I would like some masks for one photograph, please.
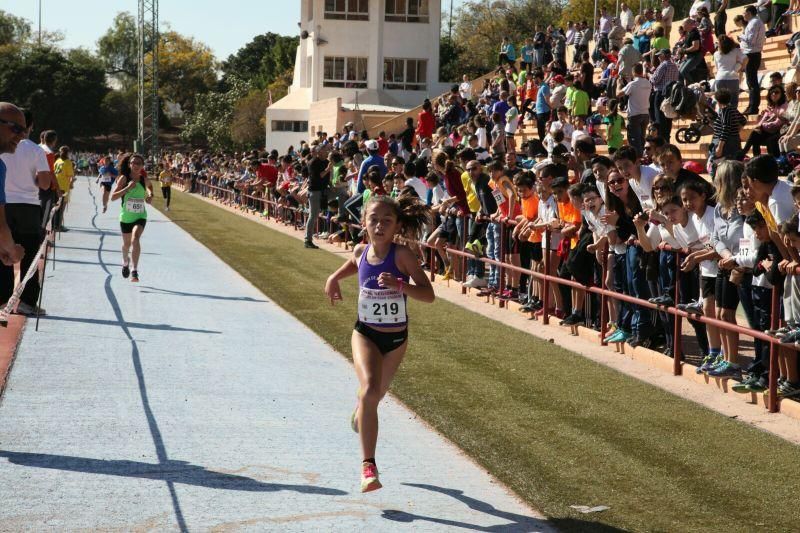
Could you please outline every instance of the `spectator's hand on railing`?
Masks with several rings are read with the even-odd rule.
[[[606,214],[601,217],[601,221],[605,224],[612,226],[616,226],[619,219],[619,215],[615,212],[611,211],[612,212],[606,212]]]
[[[20,262],[24,256],[25,251],[23,247],[19,244],[15,244],[10,250],[4,250],[0,251],[0,262],[8,266],[12,266]]]
[[[719,267],[724,270],[732,270],[737,267],[736,259],[732,256],[722,259],[720,259],[718,263]]]
[[[780,261],[778,265],[778,270],[782,273],[787,275],[791,274],[798,265],[797,261],[790,261],[785,259]]]
[[[685,258],[681,265],[681,270],[684,272],[688,272],[694,269],[694,268],[698,263],[697,256],[698,252],[692,252]]]

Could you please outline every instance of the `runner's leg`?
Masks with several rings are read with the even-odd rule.
[[[122,241],[123,239],[122,248],[122,255],[123,265],[128,266],[129,264],[129,254],[131,246],[132,234],[130,233],[122,233]]]
[[[132,270],[137,272],[138,268],[138,263],[141,251],[140,240],[144,228],[139,225],[134,225],[132,232],[131,242],[132,254]]]
[[[384,397],[390,388],[392,381],[404,358],[408,344],[407,339],[401,346],[383,356],[382,367],[381,390],[381,400]]]
[[[354,362],[360,386],[359,404],[357,417],[362,453],[362,459],[374,458],[378,432],[378,421],[377,408],[382,396],[383,357],[375,344],[359,333],[354,331],[351,340]]]

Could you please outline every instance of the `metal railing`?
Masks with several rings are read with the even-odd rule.
[[[780,411],[777,393],[778,356],[781,349],[791,349],[782,346],[779,339],[763,332],[712,317],[686,312],[674,306],[668,307],[594,285],[584,285],[576,281],[549,274],[550,270],[550,253],[543,253],[544,273],[506,262],[509,252],[505,228],[515,224],[506,219],[501,221],[499,261],[477,255],[465,250],[467,229],[471,216],[467,215],[464,219],[462,235],[457,247],[446,246],[445,253],[455,256],[460,262],[462,275],[466,270],[467,261],[472,260],[498,268],[499,294],[505,289],[505,273],[510,271],[530,277],[529,284],[535,279],[541,282],[542,302],[541,323],[548,326],[550,319],[550,293],[554,284],[584,291],[599,297],[600,323],[599,338],[601,345],[608,345],[605,341],[608,325],[608,299],[671,315],[673,319],[673,374],[677,376],[683,373],[684,354],[682,350],[683,334],[683,319],[690,319],[718,329],[743,335],[768,343],[770,347],[767,399],[767,409],[772,413]],[[266,196],[258,196],[197,181],[195,192],[232,206],[255,209],[266,217],[294,225],[298,229],[304,227],[307,214],[302,208],[283,206],[266,191]],[[406,243],[426,249],[431,281],[435,281],[438,269],[438,251],[434,245],[420,239],[401,239]],[[674,303],[680,302],[681,259],[685,251],[664,247],[665,251],[674,253],[676,262]],[[779,322],[779,287],[773,287],[771,302],[771,329],[777,329]],[[605,280],[608,273],[609,250],[607,244],[603,250],[600,280]],[[331,222],[332,226],[360,229],[358,224],[339,224]],[[317,229],[326,221],[322,213],[317,223]],[[505,299],[499,299],[499,307],[507,307]],[[549,229],[544,234],[545,242],[549,242]],[[462,286],[462,293],[467,293],[467,288]],[[488,303],[493,296],[486,296]]]

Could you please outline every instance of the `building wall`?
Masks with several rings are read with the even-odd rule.
[[[426,91],[386,91],[398,104],[413,106],[427,96],[440,94],[442,86],[439,82],[439,47],[441,16],[441,0],[430,0],[429,23],[412,23],[384,22],[385,0],[369,0],[369,21],[333,20],[324,18],[324,0],[302,0],[300,7],[301,15],[301,31],[309,31],[309,38],[301,40],[298,57],[301,62],[299,76],[296,70],[294,84],[312,88],[312,101],[341,97],[345,103],[353,103],[356,93],[370,90],[383,90],[383,58],[427,59]],[[324,56],[355,57],[368,57],[367,87],[363,89],[352,89],[323,87]],[[318,38],[325,39],[326,44],[316,45]],[[313,5],[313,19],[308,17]]]
[[[267,108],[265,121],[266,127],[265,146],[267,150],[277,149],[281,154],[285,153],[289,146],[299,147],[300,141],[308,141],[309,136],[309,132],[276,132],[272,131],[272,120],[300,121],[309,121],[309,110],[279,109]],[[311,125],[309,122],[309,129]]]

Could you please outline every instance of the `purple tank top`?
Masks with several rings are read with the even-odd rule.
[[[383,262],[377,265],[370,264],[366,259],[371,245],[367,245],[359,261],[358,271],[359,287],[359,320],[363,323],[374,326],[396,326],[408,324],[405,305],[406,301],[405,295],[394,290],[382,287],[378,283],[378,277],[383,273],[389,273],[407,283],[409,278],[399,270],[395,263],[396,246],[394,242]]]

